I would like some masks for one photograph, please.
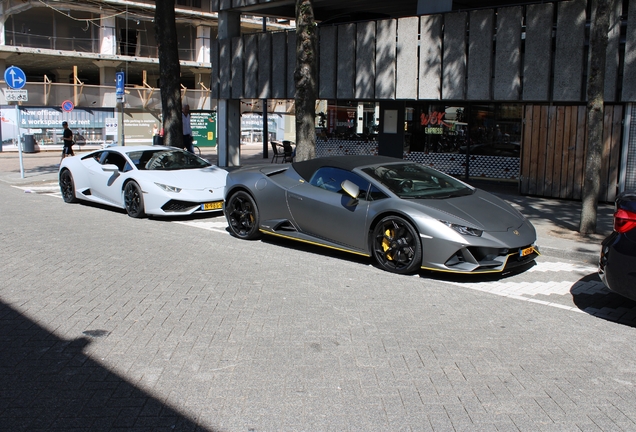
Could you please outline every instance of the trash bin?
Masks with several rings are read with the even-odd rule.
[[[23,152],[28,153],[35,153],[35,140],[33,135],[24,135]]]

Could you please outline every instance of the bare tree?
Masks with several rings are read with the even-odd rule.
[[[296,66],[294,77],[296,89],[295,98],[296,144],[296,159],[300,161],[316,158],[315,108],[317,89],[316,79],[317,73],[317,29],[313,9],[313,0],[296,0]]]
[[[596,232],[598,201],[600,186],[603,142],[604,104],[604,89],[606,58],[611,0],[595,0],[595,5],[590,36],[590,69],[587,86],[587,122],[588,138],[584,179],[582,194],[582,205],[579,232],[585,235]]]
[[[181,110],[180,65],[178,51],[174,0],[156,0],[155,17],[155,25],[156,41],[158,46],[160,73],[160,87],[164,134],[164,144],[183,148],[183,136]]]

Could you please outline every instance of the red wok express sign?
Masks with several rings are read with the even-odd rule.
[[[440,135],[444,133],[444,128],[448,128],[447,132],[454,131],[455,129],[455,124],[451,124],[444,121],[445,112],[434,111],[429,114],[423,112],[420,116],[420,124],[425,127],[424,132],[427,134],[431,134]]]

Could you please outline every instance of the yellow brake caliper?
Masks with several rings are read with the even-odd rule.
[[[384,233],[384,237],[382,243],[382,247],[388,260],[393,260],[393,256],[390,254],[386,254],[387,250],[389,250],[390,246],[390,242],[389,238],[393,238],[393,232],[391,229],[387,229]]]

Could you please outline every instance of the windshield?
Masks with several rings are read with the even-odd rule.
[[[209,162],[189,152],[180,149],[162,150],[156,150],[134,151],[129,153],[128,155],[138,169],[143,170],[171,170],[198,169],[212,166]]]
[[[414,199],[420,198],[439,199],[469,195],[473,194],[473,190],[459,181],[449,176],[437,171],[416,163],[406,162],[395,164],[379,165],[363,169],[364,172],[374,178],[401,198]]]

